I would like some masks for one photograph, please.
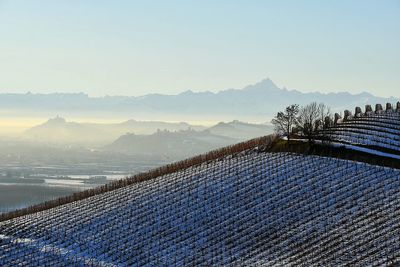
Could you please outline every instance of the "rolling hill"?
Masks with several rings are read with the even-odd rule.
[[[64,118],[57,116],[57,117],[50,119],[44,123],[33,127],[25,131],[22,136],[25,140],[52,143],[57,143],[66,144],[77,143],[85,145],[104,145],[113,141],[122,135],[131,132],[143,135],[149,135],[154,133],[158,130],[178,131],[192,129],[199,130],[203,130],[207,127],[196,125],[192,125],[185,122],[171,123],[173,122],[151,121],[139,121],[131,119],[120,123],[90,123],[66,121]]]
[[[121,136],[110,144],[102,148],[105,151],[116,152],[131,155],[160,155],[173,161],[201,154],[211,150],[226,146],[263,135],[269,134],[273,132],[272,126],[261,124],[255,124],[236,121],[226,123],[221,122],[205,130],[197,131],[191,128],[187,130],[173,131],[163,130],[159,130],[152,134],[148,135],[144,135],[129,133]]]
[[[400,155],[400,102],[398,102],[396,110],[392,108],[390,104],[387,105],[388,109],[384,110],[380,109],[380,105],[377,105],[377,109],[373,111],[368,108],[363,113],[360,108],[355,109],[358,112],[353,115],[348,111],[345,112],[345,117],[337,119],[337,122],[326,131],[332,141],[345,145],[350,148],[358,147],[358,149],[362,148],[385,153],[389,154]]]
[[[269,134],[272,134],[274,130],[272,125],[260,124],[256,124],[238,121],[239,120],[235,120],[230,122],[221,122],[207,129],[209,131],[213,134],[227,137],[234,138],[241,141],[250,139]]]
[[[120,137],[112,143],[102,148],[106,151],[117,152],[129,155],[159,155],[172,160],[182,159],[225,146],[237,143],[240,139],[235,139],[224,136],[216,135],[207,130],[203,131],[186,130],[173,132],[167,131],[157,131],[156,133],[149,135],[126,134]]]
[[[0,225],[0,266],[28,265],[33,266],[54,265],[129,266],[349,266],[397,266],[400,262],[400,170],[347,159],[288,152],[272,152],[277,139],[271,136],[251,140],[172,164],[95,189],[19,211],[2,215]],[[374,127],[382,123],[380,133],[393,124],[393,116],[398,116],[397,111],[383,112],[367,114],[375,120]],[[355,147],[361,147],[356,133],[369,133],[370,129],[359,127],[354,123],[354,135],[345,142]],[[385,137],[374,140],[374,146],[385,148],[388,144]],[[399,146],[399,139],[393,139],[393,145]],[[350,149],[345,151],[350,157],[354,151]],[[336,140],[341,141],[341,134]]]
[[[221,147],[260,136],[272,133],[274,128],[270,125],[241,122],[237,120],[229,122],[221,122],[208,128],[204,126],[194,125],[184,122],[175,123],[156,121],[137,121],[132,119],[119,123],[84,123],[68,121],[61,117],[57,116],[41,124],[26,130],[22,136],[22,141],[34,142],[42,144],[59,145],[67,145],[82,146],[88,148],[96,147],[97,150],[115,152],[130,155],[155,155],[175,160],[200,154]]]

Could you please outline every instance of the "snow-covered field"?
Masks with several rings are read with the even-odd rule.
[[[397,154],[400,154],[400,112],[383,112],[379,114],[372,113],[358,117],[352,117],[346,121],[341,121],[336,125],[329,128],[328,132],[332,140],[338,142],[342,142],[355,145],[370,146],[374,147],[375,149],[390,150]]]
[[[262,266],[339,266],[345,263],[350,266],[382,265],[400,259],[400,170],[337,159],[284,153],[266,153],[253,150],[190,168],[51,209],[0,223],[0,266],[80,266],[84,265],[101,266],[219,266],[223,265]]]

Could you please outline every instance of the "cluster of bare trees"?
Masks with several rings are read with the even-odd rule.
[[[287,138],[289,142],[294,133],[304,138],[307,138],[309,142],[313,142],[317,136],[324,140],[328,140],[327,131],[323,131],[333,123],[333,117],[330,108],[322,103],[313,102],[305,106],[300,107],[299,105],[295,104],[288,106],[283,112],[278,112],[272,121],[275,127],[276,133]]]

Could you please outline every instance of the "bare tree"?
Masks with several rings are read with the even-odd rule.
[[[277,114],[271,122],[275,127],[275,131],[280,135],[286,136],[289,142],[290,140],[290,136],[294,127],[297,125],[297,115],[299,112],[299,105],[295,104],[293,104],[285,108],[287,109],[283,112],[278,112]]]
[[[325,130],[329,127],[332,120],[331,112],[329,107],[322,103],[313,102],[300,108],[299,115],[297,119],[299,129],[308,140],[310,143],[314,140],[317,135],[327,133]]]
[[[329,129],[333,123],[333,115],[331,112],[331,108],[322,103],[321,103],[317,106],[319,106],[319,114],[320,126],[317,130],[317,134],[321,137],[323,142],[330,142],[331,136]]]
[[[305,137],[307,137],[309,142],[311,143],[312,142],[315,131],[318,127],[318,122],[320,117],[319,106],[316,102],[313,102],[301,108],[299,112],[298,121],[298,126],[301,131]]]
[[[320,132],[327,128],[332,124],[333,120],[333,118],[330,107],[329,107],[322,103],[319,103],[315,108],[314,103],[309,104],[314,106],[313,107],[316,109],[317,115],[318,113],[315,124],[314,129],[315,132]]]

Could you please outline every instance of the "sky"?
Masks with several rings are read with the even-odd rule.
[[[272,79],[278,86],[308,92],[314,91],[327,92],[347,91],[353,93],[366,91],[379,96],[400,96],[400,0],[341,0],[331,1],[309,0],[283,0],[279,1],[259,0],[180,0],[127,1],[119,0],[24,0],[0,0],[0,93],[10,92],[21,93],[84,92],[92,96],[115,95],[142,95],[150,93],[175,94],[186,90],[201,91],[216,91],[229,88],[240,88],[267,78]]]

